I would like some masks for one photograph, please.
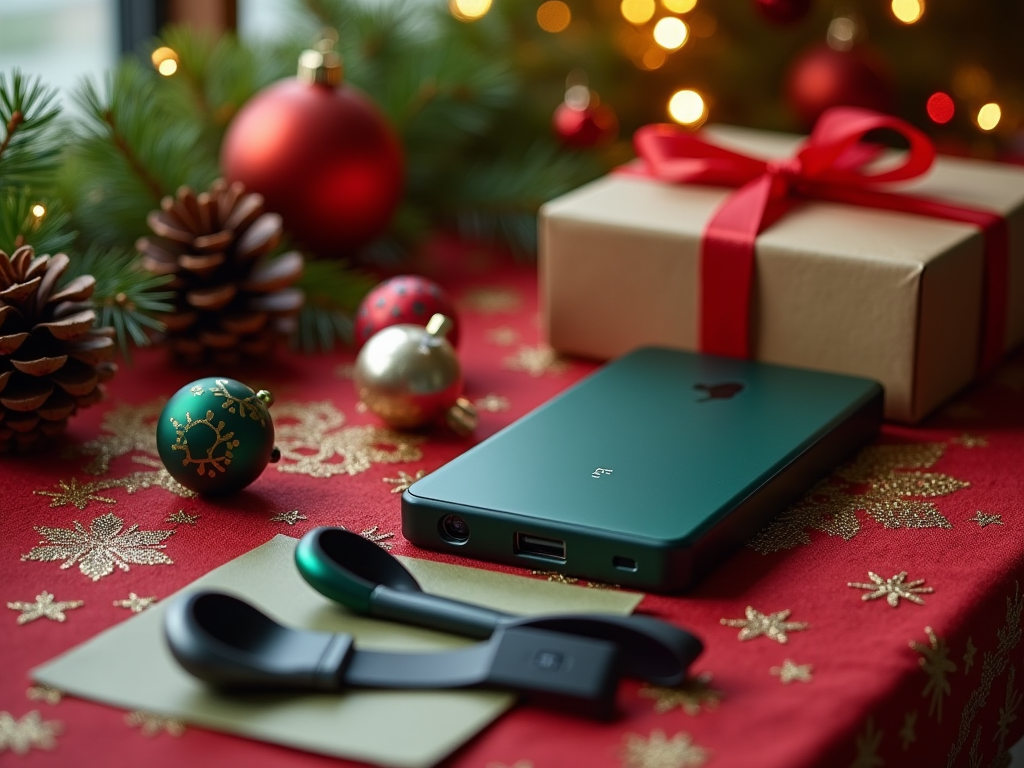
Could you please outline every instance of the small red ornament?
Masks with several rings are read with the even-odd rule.
[[[823,45],[812,48],[801,55],[790,68],[786,83],[786,94],[790,105],[806,125],[811,126],[824,110],[835,106],[856,106],[886,112],[890,110],[893,98],[893,88],[879,61],[864,49],[856,46],[847,51],[839,51]]]
[[[754,0],[755,6],[764,18],[773,23],[780,24],[793,24],[805,18],[812,5],[812,0]]]
[[[619,124],[615,111],[609,106],[601,102],[585,85],[578,84],[567,87],[564,101],[556,109],[553,116],[553,128],[560,141],[567,146],[584,149],[607,144],[614,140],[618,133]]]
[[[278,81],[249,100],[230,124],[223,143],[220,163],[228,181],[242,181],[247,188],[263,195],[268,210],[281,214],[286,231],[300,244],[321,255],[335,255],[363,244],[385,231],[402,193],[404,171],[401,147],[392,128],[374,104],[358,89],[342,82],[340,58],[332,50],[305,51],[300,58],[299,77]]]
[[[458,345],[460,325],[454,304],[437,283],[419,276],[401,275],[383,282],[370,291],[361,303],[355,319],[355,338],[357,347],[361,347],[369,338],[382,329],[397,324],[411,324],[426,326],[433,314],[442,314],[453,321],[453,328],[447,332],[446,338],[454,347]]]

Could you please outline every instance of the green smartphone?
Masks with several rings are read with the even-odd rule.
[[[877,382],[861,378],[657,348],[641,348],[614,361],[411,486],[402,496],[402,534],[415,545],[454,554],[662,592],[684,591],[817,481],[878,433],[882,418],[883,390]]]

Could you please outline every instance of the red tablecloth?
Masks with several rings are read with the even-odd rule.
[[[1024,732],[1024,645],[1021,641],[1024,578],[1024,357],[1017,355],[988,381],[977,385],[920,427],[887,426],[879,443],[837,473],[685,597],[647,596],[640,609],[690,627],[708,646],[687,688],[670,692],[627,683],[620,692],[621,720],[598,724],[524,707],[514,710],[450,759],[451,766],[537,768],[560,766],[760,766],[1005,765],[1005,752]],[[1,458],[0,599],[7,604],[0,633],[0,761],[59,766],[147,765],[335,766],[338,761],[116,710],[33,687],[27,670],[131,615],[131,596],[160,598],[281,532],[298,536],[313,526],[342,524],[393,547],[393,553],[438,558],[402,540],[398,491],[405,479],[434,470],[470,444],[440,431],[418,437],[361,430],[377,420],[358,409],[351,382],[351,351],[313,358],[282,352],[273,363],[235,375],[253,386],[275,391],[274,418],[296,452],[323,455],[300,466],[287,459],[239,495],[213,501],[182,497],[162,487],[151,429],[161,400],[200,374],[170,368],[161,352],[142,353],[111,382],[108,401],[76,416],[62,449],[34,458]],[[558,360],[540,345],[534,269],[497,262],[486,253],[454,246],[440,249],[431,262],[460,305],[467,395],[482,407],[478,441],[535,407],[595,368],[592,363]],[[124,549],[82,544],[87,535],[38,530],[80,526],[174,532]],[[44,590],[68,607],[23,623]],[[45,562],[36,548],[63,538],[67,557]]]

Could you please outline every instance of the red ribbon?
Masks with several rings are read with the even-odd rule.
[[[979,367],[988,371],[1003,355],[1008,299],[1009,238],[1006,221],[999,214],[922,197],[880,191],[877,186],[919,177],[931,167],[936,151],[926,135],[901,119],[864,109],[843,107],[830,109],[821,116],[807,140],[792,158],[766,161],[719,147],[672,125],[648,125],[637,130],[633,143],[646,168],[644,175],[670,182],[741,187],[726,199],[707,224],[703,234],[700,265],[700,349],[705,352],[741,358],[750,357],[750,300],[754,276],[756,236],[784,214],[799,199],[825,200],[969,223],[982,228],[985,254],[985,304]],[[896,165],[873,171],[866,167],[878,156],[878,148],[860,142],[869,131],[884,128],[894,130],[909,142],[909,150]]]

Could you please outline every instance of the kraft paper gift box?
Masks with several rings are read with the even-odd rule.
[[[831,202],[802,200],[757,237],[750,311],[750,356],[765,362],[865,376],[881,382],[886,389],[885,417],[906,422],[918,421],[977,376],[986,303],[983,237],[978,227],[949,220]],[[700,244],[705,225],[734,188],[668,182],[616,172],[543,205],[540,214],[541,303],[548,344],[561,353],[608,360],[641,345],[661,345],[687,350],[698,350]],[[997,213],[1006,220],[1010,240],[1008,278],[991,288],[1007,292],[1006,318],[1001,347],[1006,351],[1024,339],[1024,169],[973,160],[938,158],[924,177],[890,186],[889,191],[936,198]],[[718,125],[701,134],[717,145],[764,159],[791,157],[804,138]]]

